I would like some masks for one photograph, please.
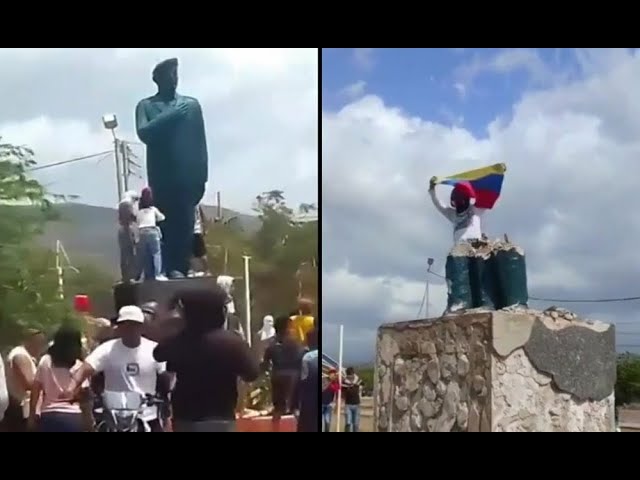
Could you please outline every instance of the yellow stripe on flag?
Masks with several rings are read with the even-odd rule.
[[[465,180],[470,181],[479,179],[492,174],[504,174],[506,171],[506,165],[503,163],[498,163],[490,166],[468,171],[446,177],[438,177],[436,183],[441,183],[447,180]]]

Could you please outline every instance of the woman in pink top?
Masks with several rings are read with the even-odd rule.
[[[83,432],[83,416],[79,402],[60,400],[69,385],[73,374],[82,364],[82,344],[80,331],[66,327],[61,327],[54,336],[54,342],[47,354],[43,356],[38,366],[31,394],[29,424],[30,429],[42,432]],[[38,412],[40,416],[38,420],[37,416]]]

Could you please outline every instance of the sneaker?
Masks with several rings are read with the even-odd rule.
[[[164,275],[160,274],[162,275],[157,275],[155,279],[157,280],[155,281],[168,281],[168,278]]]

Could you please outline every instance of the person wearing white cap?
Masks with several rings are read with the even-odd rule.
[[[157,343],[143,337],[145,317],[143,312],[139,307],[131,305],[120,308],[116,324],[119,338],[108,341],[97,347],[86,359],[84,364],[74,376],[66,394],[72,398],[75,396],[78,387],[83,381],[100,372],[104,372],[105,391],[125,392],[132,391],[144,395],[148,394],[155,395],[158,390],[158,379],[164,389],[168,388],[170,380],[166,373],[166,363],[156,361],[152,355]],[[147,421],[151,427],[152,431],[162,431],[158,416],[157,406],[147,407],[141,416],[142,420]]]

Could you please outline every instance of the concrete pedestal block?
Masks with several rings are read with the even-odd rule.
[[[542,432],[605,432],[614,431],[614,390],[616,371],[615,333],[612,325],[582,321],[569,312],[558,308],[542,312],[524,310],[462,313],[433,320],[422,320],[384,325],[378,330],[374,401],[374,424],[377,431],[468,432],[512,432],[519,431]]]

